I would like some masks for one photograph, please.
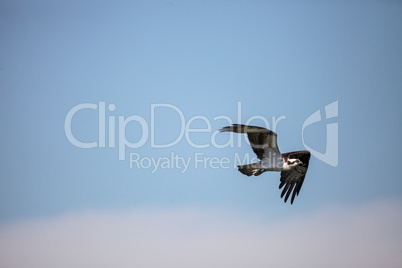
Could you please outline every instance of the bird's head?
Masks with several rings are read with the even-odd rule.
[[[287,161],[287,165],[291,167],[298,166],[296,165],[301,165],[304,163],[298,159],[290,159]]]

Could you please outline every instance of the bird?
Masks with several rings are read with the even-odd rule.
[[[231,125],[218,130],[221,132],[226,132],[243,133],[247,134],[250,144],[259,161],[259,162],[243,165],[238,165],[238,170],[243,174],[249,176],[258,176],[267,171],[274,171],[281,172],[279,188],[280,190],[284,187],[281,193],[281,198],[284,198],[285,204],[291,195],[290,203],[293,204],[295,197],[298,196],[304,181],[308,169],[311,153],[307,150],[291,152],[281,154],[277,144],[277,134],[269,129],[262,127],[240,124],[233,124]]]

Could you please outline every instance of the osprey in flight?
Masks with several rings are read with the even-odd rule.
[[[305,178],[309,163],[310,155],[310,151],[298,151],[281,154],[277,145],[277,134],[270,130],[261,127],[238,124],[232,124],[232,126],[227,126],[219,130],[223,132],[247,133],[248,138],[251,146],[260,161],[258,162],[245,165],[239,165],[238,170],[242,173],[248,176],[258,176],[267,171],[281,171],[281,175],[279,189],[285,186],[281,194],[281,198],[285,196],[284,202],[286,202],[292,193],[291,204],[293,204],[294,199],[299,193]]]

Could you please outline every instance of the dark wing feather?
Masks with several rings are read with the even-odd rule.
[[[286,203],[292,193],[291,200],[292,205],[294,200],[299,193],[304,181],[309,164],[310,157],[311,155],[309,151],[296,151],[298,152],[293,152],[282,154],[285,159],[291,158],[292,159],[299,159],[303,164],[295,166],[290,170],[286,171],[282,171],[281,174],[279,189],[285,186],[281,194],[281,198],[286,194],[284,201]]]
[[[261,127],[255,126],[251,126],[240,124],[232,124],[231,126],[227,126],[219,130],[223,132],[248,133],[247,134],[251,146],[256,155],[257,155],[258,159],[263,160],[264,150],[269,147],[277,148],[276,138],[277,134],[271,130]]]

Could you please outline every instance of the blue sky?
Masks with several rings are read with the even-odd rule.
[[[65,241],[55,248],[55,262],[65,258],[77,260],[68,267],[99,267],[99,263],[117,263],[114,253],[120,252],[120,267],[163,267],[161,263],[187,267],[193,258],[208,259],[211,263],[200,261],[198,267],[236,263],[246,266],[254,259],[254,267],[279,266],[321,266],[333,257],[333,249],[345,248],[340,254],[345,261],[334,262],[334,267],[384,264],[388,267],[400,267],[402,244],[395,233],[401,233],[402,213],[402,187],[398,167],[399,152],[402,148],[399,138],[402,92],[402,31],[401,3],[397,1],[211,1],[100,1],[95,4],[89,1],[2,1],[0,11],[1,34],[0,73],[1,92],[0,105],[1,138],[0,223],[0,254],[4,267],[56,267],[45,255],[56,241]],[[319,109],[323,120],[304,129],[304,143],[324,154],[327,141],[327,124],[338,124],[338,165],[334,167],[313,156],[302,190],[293,205],[285,204],[280,197],[278,172],[249,178],[238,172],[233,163],[236,154],[253,156],[252,151],[243,138],[240,146],[218,148],[211,143],[224,144],[231,138],[227,132],[214,136],[215,131],[229,123],[221,117],[229,118],[235,123],[244,123],[254,116],[264,117],[272,126],[273,120],[282,117],[276,128],[280,151],[285,152],[303,150],[302,124]],[[72,134],[82,142],[99,142],[99,107],[104,102],[106,109],[106,148],[77,149],[65,136],[65,118],[72,108],[80,104],[97,105],[97,110],[85,109],[76,113],[71,124]],[[173,168],[130,168],[129,153],[148,159],[160,159],[176,155],[190,161],[189,169]],[[311,252],[302,252],[304,257],[284,263],[278,258],[286,252],[288,245],[281,245],[281,234],[297,250],[309,236],[312,242],[307,248],[320,249],[323,257],[313,262]],[[152,148],[151,131],[157,144],[167,144],[179,137],[182,127],[180,113],[190,128],[212,128],[206,132],[189,134],[190,140],[197,144],[206,144],[208,148],[194,148],[184,136],[173,146],[166,148]],[[228,168],[195,167],[195,153],[204,157],[229,158]],[[126,160],[118,160],[120,136],[135,144],[144,137],[145,143],[138,148],[126,148]],[[148,126],[148,136],[137,121],[129,122],[123,132],[119,120],[130,118],[142,118]],[[325,119],[325,106],[338,101],[338,117]],[[125,245],[125,249],[102,247],[91,243],[94,239]],[[108,146],[110,119],[115,120],[115,147]],[[150,238],[156,243],[145,246],[139,255],[129,253]],[[151,128],[152,105],[168,104],[177,108],[159,107],[154,109],[154,133]],[[153,253],[153,244],[165,245],[173,251],[168,254],[159,246],[160,254]],[[352,257],[346,246],[364,248]],[[89,254],[71,250],[85,244]],[[334,242],[324,247],[319,237],[325,237]],[[369,245],[370,238],[389,246]],[[181,259],[176,256],[182,249],[190,257]],[[46,233],[47,241],[32,234],[39,232]],[[293,230],[294,235],[284,232],[281,225]],[[206,250],[211,244],[218,245],[215,251]],[[265,126],[260,118],[251,123]],[[260,248],[275,249],[271,255]],[[232,257],[232,251],[244,253]],[[159,255],[161,264],[154,260]],[[111,103],[116,109],[108,110]],[[221,258],[215,254],[222,250]]]

